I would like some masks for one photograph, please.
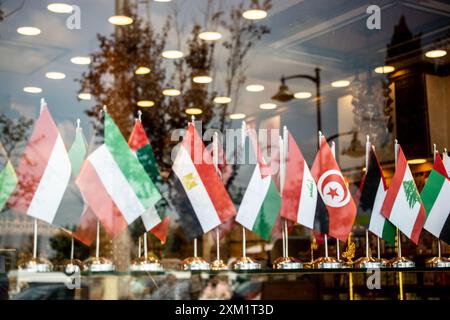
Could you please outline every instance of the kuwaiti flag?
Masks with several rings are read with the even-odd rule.
[[[178,211],[181,225],[190,239],[196,238],[211,230],[236,215],[236,210],[214,166],[211,155],[205,149],[203,142],[194,127],[193,123],[189,123],[187,131],[182,142],[179,146],[172,168],[174,174],[172,178],[172,204]]]
[[[395,225],[401,231],[417,245],[420,233],[426,218],[425,211],[419,194],[405,156],[400,146],[399,148],[397,165],[395,173],[392,179],[391,184],[388,190],[383,204],[381,210],[382,215]]]
[[[372,233],[390,243],[395,243],[396,228],[380,213],[381,207],[384,201],[387,189],[385,180],[381,166],[376,155],[373,147],[372,147],[369,155],[368,168],[366,168],[366,173],[361,184],[360,191],[360,196],[358,206],[358,215],[366,215],[370,216],[369,224],[366,226]]]
[[[135,153],[139,161],[158,188],[162,195],[162,181],[154,153],[141,121],[136,119],[136,121],[128,142],[129,146]],[[152,222],[152,218],[148,219],[149,212],[144,213],[141,217],[142,223],[145,228],[144,232],[149,231],[157,237],[163,243],[166,241],[167,231],[170,219],[169,217],[170,213],[170,208],[168,203],[163,196],[154,208],[162,220],[158,225],[154,226],[152,224],[148,224],[148,221]]]
[[[0,143],[0,213],[17,185],[17,177],[14,169],[1,142]]]
[[[356,216],[356,206],[340,169],[326,140],[322,139],[320,147],[313,164],[311,171],[312,176],[317,185],[320,198],[317,205],[315,220],[320,220],[324,219],[322,206],[325,206],[328,215],[326,216],[328,231],[323,228],[317,231],[325,233],[332,237],[346,241],[351,230]]]
[[[282,189],[281,206],[280,216],[307,227],[313,230],[317,201],[317,188],[308,166],[295,140],[292,135],[288,132],[287,147],[287,151],[285,175],[285,183]]]
[[[71,173],[71,164],[61,136],[54,122],[44,101],[42,99],[40,115],[16,171],[18,179],[18,183],[8,203],[11,209],[27,215],[44,221],[48,223],[53,223],[62,199],[68,185]]]
[[[110,236],[113,238],[147,211],[151,212],[149,225],[155,226],[161,222],[161,218],[154,210],[155,204],[161,199],[161,195],[141,164],[128,145],[120,131],[110,116],[105,111],[104,120],[104,132],[105,142],[92,153],[88,157],[81,168],[80,173],[76,181],[87,204],[94,212]]]
[[[434,165],[429,176],[424,188],[421,193],[421,197],[425,210],[427,216],[425,221],[424,228],[438,238],[450,244],[450,181],[441,158],[438,152],[436,152]]]
[[[248,162],[244,166],[250,178],[246,184],[246,189],[241,201],[236,219],[241,225],[262,237],[264,240],[270,240],[271,235],[280,211],[281,203],[281,198],[270,171],[263,158],[257,142],[257,138],[255,130],[247,128],[243,126],[243,134],[245,138],[243,145],[245,154],[247,155]]]

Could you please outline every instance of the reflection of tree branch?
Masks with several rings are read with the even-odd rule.
[[[17,12],[23,8],[26,1],[27,0],[22,0],[22,1],[19,6],[14,9],[8,13],[6,14],[4,13],[6,12],[1,9],[1,6],[5,4],[8,0],[3,0],[5,1],[0,1],[0,21],[4,21],[3,20]]]

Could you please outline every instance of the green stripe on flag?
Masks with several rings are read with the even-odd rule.
[[[87,144],[84,136],[81,129],[77,129],[75,139],[68,153],[69,158],[71,163],[73,177],[77,177],[87,152]]]
[[[445,177],[433,169],[430,174],[428,178],[427,182],[421,194],[422,201],[425,209],[427,218],[431,211],[440,193],[445,181]]]
[[[0,211],[1,211],[8,200],[10,196],[16,187],[18,180],[15,172],[13,166],[12,166],[10,161],[9,160],[6,164],[6,165],[2,171],[0,173]]]
[[[393,224],[386,219],[385,218],[382,234],[382,238],[386,241],[391,244],[395,244],[396,228]]]
[[[278,216],[281,204],[281,199],[280,195],[271,177],[269,175],[268,179],[271,179],[271,182],[268,190],[254,224],[252,231],[256,233],[266,240],[270,240],[270,237]]]
[[[136,151],[137,157],[147,173],[149,175],[153,182],[157,183],[161,183],[161,179],[159,171],[152,147],[148,144],[147,144]]]

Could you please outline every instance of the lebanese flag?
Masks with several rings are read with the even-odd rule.
[[[352,228],[356,215],[357,209],[348,187],[339,167],[325,138],[321,142],[320,148],[311,169],[311,174],[316,183],[320,198],[317,203],[316,216],[320,214],[323,210],[322,206],[326,207],[328,227],[327,230],[320,229],[319,232],[325,233],[332,237],[339,239],[345,242]]]
[[[51,224],[55,219],[59,207],[64,194],[68,185],[71,174],[71,164],[61,136],[51,116],[44,100],[42,98],[41,105],[41,110],[39,118],[36,122],[35,127],[23,154],[16,172],[18,179],[18,183],[8,203],[9,207],[14,210],[27,215],[44,221]]]
[[[385,199],[381,209],[381,214],[386,218],[417,245],[420,233],[426,218],[426,214],[419,194],[405,156],[400,146],[399,148],[397,165],[395,173],[393,177]]]
[[[193,124],[189,123],[186,134],[182,142],[179,146],[172,168],[174,174],[172,177],[172,204],[176,207],[179,214],[181,224],[188,238],[193,239],[201,236],[205,233],[215,228],[236,215],[236,209],[219,176],[213,163],[212,157],[207,151],[202,141]]]

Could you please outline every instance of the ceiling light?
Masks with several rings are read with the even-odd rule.
[[[264,19],[266,16],[267,18],[267,13],[265,10],[259,9],[251,9],[244,11],[242,15],[245,19],[253,20],[257,20]]]
[[[70,59],[71,63],[79,65],[87,65],[91,63],[91,59],[90,57],[82,56],[77,56]]]
[[[331,83],[331,86],[335,88],[339,88],[346,87],[350,85],[350,81],[346,80],[337,80],[339,81],[335,81]]]
[[[63,3],[52,3],[47,6],[47,8],[48,10],[54,13],[70,13],[74,10],[73,9],[72,5],[67,4]]]
[[[181,94],[180,90],[176,89],[165,89],[162,91],[163,95],[168,96],[177,96]]]
[[[255,84],[251,84],[246,87],[246,90],[249,92],[260,92],[264,91],[264,87],[263,85]]]
[[[235,120],[244,119],[246,116],[246,114],[242,113],[237,113],[233,114],[230,114],[229,118]]]
[[[204,31],[206,32],[202,32],[199,34],[199,38],[206,41],[216,41],[222,38],[222,37],[221,33],[212,31]]]
[[[139,75],[143,75],[147,74],[151,72],[150,68],[142,66],[140,66],[135,72],[135,74]]]
[[[184,111],[189,115],[198,115],[203,113],[202,109],[198,108],[188,108]]]
[[[171,0],[153,0],[156,2],[164,3],[173,1]]]
[[[438,58],[443,57],[447,55],[447,51],[445,50],[430,50],[432,51],[427,51],[425,54],[426,57],[431,58]]]
[[[91,100],[91,94],[89,93],[79,93],[78,96],[79,99],[82,100]]]
[[[276,109],[277,107],[277,105],[273,103],[262,103],[264,104],[260,104],[259,108],[265,110],[269,110]]]
[[[63,73],[59,72],[49,72],[45,74],[46,78],[54,80],[61,80],[65,78],[67,76]]]
[[[416,159],[412,159],[407,161],[408,164],[415,165],[423,164],[427,162],[427,160],[423,158],[418,158]]]
[[[392,72],[396,69],[394,68],[396,67],[387,65],[385,66],[381,66],[377,67],[374,69],[375,73],[382,74],[387,74]]]
[[[123,15],[114,15],[116,16],[111,16],[108,20],[108,22],[114,25],[120,26],[124,26],[129,25],[133,23],[133,19],[130,17]]]
[[[170,59],[175,59],[182,58],[184,54],[181,51],[177,50],[166,50],[162,52],[162,56],[165,58]]]
[[[31,87],[25,87],[24,86],[23,91],[27,93],[31,93],[35,94],[43,92],[42,91],[42,89],[38,87],[34,87],[30,86]]]
[[[140,100],[142,101],[138,101],[137,104],[140,107],[152,107],[156,104],[153,101],[149,100]]]
[[[35,36],[40,34],[41,32],[42,31],[38,28],[34,27],[19,27],[17,30],[18,33],[22,35],[31,36]]]
[[[294,98],[297,99],[307,99],[311,97],[313,95],[309,92],[296,92],[298,93],[294,93]]]
[[[207,84],[211,82],[212,82],[212,78],[208,76],[196,76],[194,77],[193,78],[193,82],[200,84]]]
[[[233,100],[229,97],[223,96],[219,96],[214,98],[214,102],[218,104],[227,104],[231,102]]]

